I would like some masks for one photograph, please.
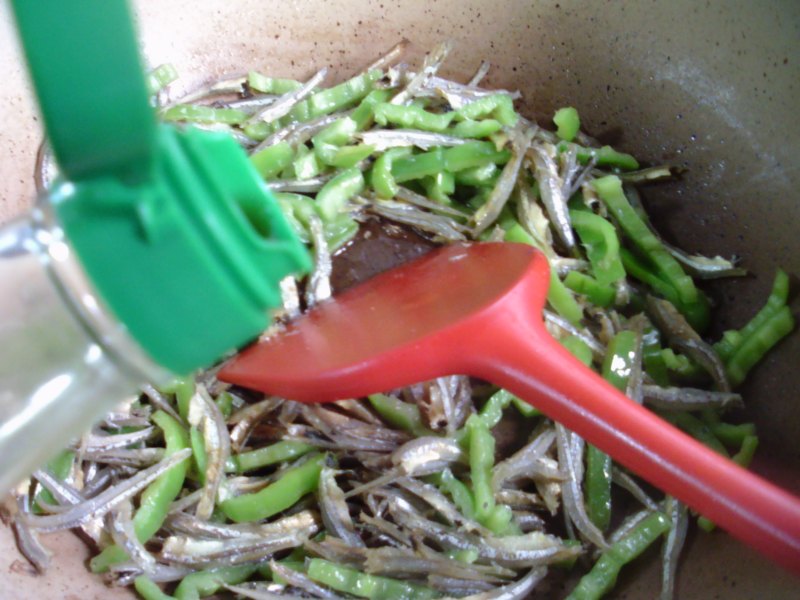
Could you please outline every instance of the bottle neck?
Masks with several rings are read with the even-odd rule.
[[[49,202],[45,198],[40,200],[31,212],[32,242],[38,246],[36,250],[63,302],[107,356],[131,378],[158,386],[167,384],[175,378],[174,374],[159,365],[147,354],[130,334],[124,324],[117,319],[94,288],[57,219]]]

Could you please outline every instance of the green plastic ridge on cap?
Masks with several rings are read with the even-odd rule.
[[[113,176],[77,182],[59,181],[51,189],[51,201],[67,235],[101,296],[147,353],[160,364],[180,374],[215,363],[224,354],[249,342],[269,324],[268,308],[280,306],[279,281],[288,274],[307,271],[311,267],[307,251],[294,234],[273,197],[237,143],[226,134],[160,125],[156,131],[156,149],[152,180],[129,187]]]

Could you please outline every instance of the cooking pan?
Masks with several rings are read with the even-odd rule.
[[[709,286],[706,290],[718,304],[716,332],[743,324],[764,301],[778,265],[797,276],[800,272],[800,125],[796,115],[800,78],[800,2],[772,0],[755,3],[742,0],[703,4],[685,0],[666,2],[619,2],[438,0],[434,2],[393,1],[301,0],[281,3],[246,0],[225,3],[208,0],[141,0],[134,2],[144,51],[152,66],[167,61],[179,68],[186,89],[205,81],[253,68],[275,75],[303,78],[324,63],[341,80],[406,36],[418,55],[446,37],[455,41],[457,49],[446,64],[444,75],[467,78],[483,58],[492,62],[488,85],[522,90],[521,112],[544,123],[557,107],[569,104],[579,109],[586,131],[650,163],[672,163],[687,169],[679,181],[646,189],[647,205],[666,238],[691,252],[740,256],[751,276]],[[754,371],[742,391],[748,406],[740,417],[756,422],[762,443],[752,468],[800,494],[800,413],[798,409],[800,335],[794,333]],[[34,200],[32,175],[41,132],[10,23],[7,4],[0,5],[0,223],[27,209]],[[720,532],[692,534],[677,583],[679,598],[798,598],[798,580]],[[129,592],[109,589],[83,567],[87,552],[80,540],[67,533],[46,539],[56,558],[47,576],[36,576],[16,552],[9,529],[0,525],[0,598],[128,598]],[[611,598],[653,598],[659,586],[658,556],[648,556],[624,573]]]

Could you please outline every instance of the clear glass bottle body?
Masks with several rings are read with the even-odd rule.
[[[134,394],[142,382],[165,383],[171,375],[152,363],[98,298],[48,207],[45,203],[21,219],[0,227],[0,494],[5,492],[86,431],[97,419]]]

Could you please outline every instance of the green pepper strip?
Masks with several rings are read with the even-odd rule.
[[[320,174],[323,168],[317,153],[306,150],[305,152],[299,148],[307,148],[302,144],[298,149],[297,153],[292,163],[292,167],[294,172],[294,177],[299,180],[304,180],[312,178]]]
[[[134,580],[134,587],[138,594],[145,600],[174,600],[174,597],[163,592],[159,585],[147,577],[148,576],[141,575]]]
[[[593,355],[591,349],[585,342],[575,335],[570,335],[558,341],[581,362],[588,367],[592,365]]]
[[[192,450],[194,469],[194,475],[201,484],[205,486],[207,465],[207,456],[203,434],[196,427],[192,426],[189,431],[190,435],[190,442]]]
[[[722,443],[728,446],[741,447],[746,437],[755,436],[756,430],[754,423],[745,423],[737,425],[721,422],[707,424],[711,431]]]
[[[625,271],[619,253],[620,245],[616,230],[612,224],[602,217],[586,210],[569,210],[571,222],[581,241],[591,264],[594,277],[602,284],[610,284],[625,278]]]
[[[389,100],[393,93],[391,90],[381,89],[377,89],[372,91],[362,100],[357,108],[351,113],[350,118],[356,123],[357,131],[362,131],[371,126],[374,120],[374,107]]]
[[[226,464],[226,472],[233,472],[239,474],[300,457],[314,450],[316,447],[303,442],[291,440],[283,440],[273,444],[250,451],[240,453],[231,457]]]
[[[764,305],[759,311],[744,327],[737,331],[726,331],[723,339],[714,346],[717,353],[723,361],[729,360],[737,349],[779,310],[785,306],[788,300],[789,284],[789,276],[782,270],[777,271],[771,291]]]
[[[268,147],[250,156],[250,160],[264,180],[273,179],[291,163],[293,156],[293,152],[290,145],[286,141],[281,141],[274,145]]]
[[[494,492],[491,484],[494,461],[495,441],[487,425],[482,419],[471,417],[467,423],[467,429],[469,433],[469,458],[472,487],[472,492],[475,499],[475,506],[476,518],[482,523],[486,524],[495,508]]]
[[[248,73],[247,83],[250,88],[261,93],[281,95],[291,92],[301,87],[302,83],[296,80],[270,77],[254,71]]]
[[[237,125],[241,124],[248,119],[248,114],[240,110],[227,108],[218,108],[201,105],[182,105],[178,104],[167,108],[161,112],[161,118],[165,121],[187,121],[203,123]]]
[[[783,306],[758,327],[752,334],[748,335],[726,363],[726,368],[731,384],[735,386],[743,382],[750,369],[763,358],[767,352],[794,329],[795,321],[788,306]]]
[[[444,133],[457,137],[478,139],[487,137],[501,130],[503,126],[500,122],[494,119],[486,119],[478,121],[467,119],[456,124],[452,127],[444,131]]]
[[[481,186],[488,186],[493,187],[501,172],[494,163],[488,163],[481,166],[463,170],[454,174],[455,181],[458,185]]]
[[[602,531],[608,528],[611,515],[611,478],[612,462],[611,457],[589,443],[587,447],[585,481],[587,514],[595,525]],[[633,366],[636,351],[637,337],[633,331],[620,331],[609,343],[602,369],[603,377],[617,389],[624,392],[627,386]]]
[[[375,162],[371,171],[371,184],[379,198],[391,199],[398,193],[399,187],[392,173],[393,160],[408,156],[412,153],[412,149],[408,147],[390,148],[382,154]]]
[[[423,178],[421,182],[429,198],[443,204],[448,205],[451,203],[450,196],[455,190],[455,182],[454,175],[447,171],[442,171],[434,175]]]
[[[377,600],[391,599],[414,600],[425,600],[438,597],[439,593],[432,589],[416,584],[380,576],[365,574],[351,568],[339,565],[323,559],[314,558],[309,561],[307,575],[311,579],[338,591],[359,597]]]
[[[317,487],[320,473],[326,456],[318,453],[302,464],[285,471],[277,480],[258,492],[242,495],[223,501],[220,506],[224,514],[234,522],[245,522],[256,521],[270,517],[290,507],[306,494],[315,491]]]
[[[407,106],[386,103],[374,106],[374,118],[377,123],[384,126],[390,123],[401,127],[436,132],[442,132],[448,127],[455,116],[454,112],[437,114],[429,112],[420,107],[411,105]]]
[[[184,421],[188,420],[189,406],[195,391],[195,382],[191,376],[186,378],[180,378],[175,380],[162,391],[167,394],[174,394],[178,409],[178,413]]]
[[[149,95],[155,95],[170,83],[178,79],[178,73],[173,64],[166,63],[158,66],[150,71],[146,77],[146,83]]]
[[[598,599],[612,589],[623,566],[632,561],[637,557],[670,528],[670,520],[664,514],[656,512],[643,519],[629,534],[614,544],[605,552],[595,564],[589,573],[582,577],[575,589],[568,595],[568,600],[593,600]]]
[[[580,120],[577,110],[573,107],[565,107],[556,111],[553,121],[557,128],[556,135],[561,139],[568,142],[573,141],[580,128]]]
[[[418,406],[387,395],[378,393],[367,396],[371,405],[383,419],[393,426],[409,432],[418,437],[428,436],[434,434],[423,423]]]
[[[589,301],[596,305],[607,308],[613,304],[616,296],[616,292],[611,286],[601,283],[592,277],[576,271],[570,271],[564,279],[563,284],[569,289],[578,294],[586,296]]]
[[[320,215],[325,222],[332,222],[341,216],[341,211],[350,199],[363,191],[365,184],[363,175],[358,168],[353,167],[343,171],[325,184],[316,196],[316,204]]]
[[[681,307],[698,303],[700,295],[692,280],[683,270],[680,264],[669,253],[663,245],[636,213],[625,196],[620,178],[612,175],[595,180],[592,185],[600,198],[606,205],[623,231],[640,252],[656,267],[657,271],[664,280],[675,289],[679,297]]]
[[[182,489],[190,461],[183,461],[159,477],[142,492],[138,509],[133,519],[133,527],[139,542],[146,543],[160,529],[167,515],[170,506]],[[184,427],[173,418],[163,411],[158,411],[152,415],[152,421],[162,429],[165,440],[165,456],[169,456],[189,446],[189,437]],[[110,545],[90,561],[90,569],[96,573],[107,571],[109,566],[129,559],[123,549],[116,545]]]
[[[288,115],[281,120],[281,125],[286,125],[292,122],[305,121],[341,110],[367,96],[372,89],[374,82],[382,77],[382,71],[375,69],[362,74],[335,86],[319,91],[307,99],[297,104]]]
[[[581,308],[570,291],[559,278],[554,269],[550,269],[550,285],[548,290],[547,301],[554,309],[558,314],[574,325],[578,325],[583,317],[583,312]],[[511,242],[526,243],[535,247],[537,246],[533,238],[518,222],[514,221],[512,225],[507,229],[504,237],[504,241]]]
[[[69,475],[72,468],[74,457],[74,452],[65,449],[49,461],[46,466],[50,473],[59,480],[64,481]],[[32,508],[38,514],[42,512],[41,508],[38,504],[39,499],[48,504],[57,504],[56,500],[50,491],[43,486],[36,495]]]
[[[437,147],[425,152],[413,155],[396,161],[392,166],[392,172],[396,180],[401,183],[410,180],[436,174],[445,170],[453,173],[470,168],[485,165],[489,163],[502,164],[508,161],[511,153],[507,150],[498,151],[492,142],[474,141],[450,148],[444,149]]]
[[[629,171],[635,170],[639,168],[639,163],[632,155],[625,153],[619,152],[608,146],[603,146],[600,148],[588,148],[575,144],[571,144],[576,150],[576,157],[581,164],[588,164],[593,157],[596,161],[597,166],[604,167],[618,168],[622,170]],[[565,151],[571,146],[567,142],[563,142],[558,145],[558,149],[561,153]]]
[[[456,117],[460,120],[477,120],[484,117],[491,117],[503,125],[513,127],[517,122],[519,116],[514,109],[512,100],[507,94],[494,94],[482,97],[467,104],[456,112]]]
[[[375,151],[375,147],[370,145],[361,144],[359,145],[347,146],[339,148],[333,153],[328,164],[336,168],[348,168],[356,166],[358,163],[367,158]]]
[[[475,501],[473,495],[468,486],[458,479],[449,469],[445,469],[442,473],[433,476],[437,485],[441,490],[449,495],[462,514],[469,519],[476,519]]]
[[[184,578],[175,590],[175,600],[195,600],[215,594],[221,589],[223,584],[235,585],[246,580],[257,570],[257,566],[249,565],[225,567],[192,573]]]

